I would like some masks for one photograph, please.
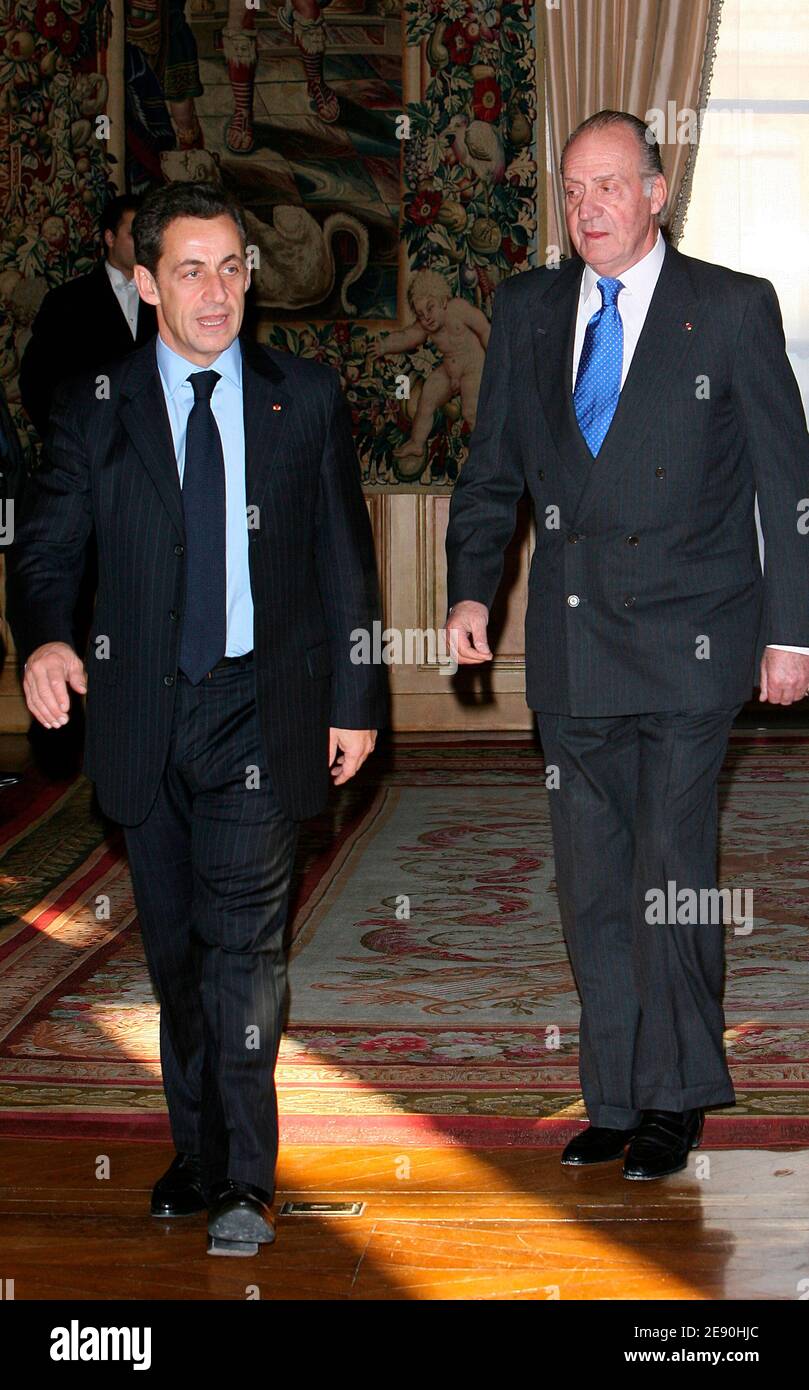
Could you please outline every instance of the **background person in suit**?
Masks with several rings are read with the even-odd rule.
[[[732,722],[760,673],[761,698],[786,705],[804,696],[809,680],[809,541],[799,530],[801,500],[809,496],[809,445],[798,387],[787,359],[777,299],[770,282],[682,256],[663,241],[657,224],[667,196],[658,147],[642,122],[627,113],[603,112],[583,123],[569,139],[561,160],[568,228],[578,255],[556,270],[538,269],[503,282],[496,295],[476,428],[452,502],[447,536],[449,628],[462,663],[491,660],[485,630],[520,498],[527,483],[538,519],[526,621],[527,700],[537,714],[546,763],[558,768],[559,786],[549,792],[561,918],[581,1001],[580,1074],[590,1127],[566,1146],[563,1163],[591,1163],[625,1156],[625,1177],[654,1178],[682,1167],[699,1140],[704,1107],[732,1103],[734,1094],[723,1050],[723,930],[714,922],[651,924],[648,893],[660,889],[710,890],[716,883],[717,782]],[[754,516],[757,492],[766,549],[762,578]],[[522,371],[534,359],[534,378]]]
[[[0,383],[0,498],[5,505],[13,501],[17,506],[21,503],[24,491],[26,476],[24,457],[18,434],[8,407],[2,383]]]
[[[103,211],[100,227],[105,256],[91,272],[48,291],[33,322],[31,334],[21,359],[19,379],[20,395],[25,408],[41,437],[45,437],[54,393],[59,383],[74,375],[92,370],[125,356],[148,341],[158,330],[154,307],[140,298],[134,278],[135,253],[132,236],[132,222],[141,200],[128,194],[112,198]]]
[[[351,632],[380,620],[372,532],[361,490],[347,407],[334,369],[239,339],[248,272],[241,212],[214,185],[177,183],[151,193],[135,220],[138,291],[158,310],[159,338],[108,371],[110,400],[97,400],[93,376],[61,392],[53,411],[47,461],[19,530],[15,585],[27,615],[24,689],[31,713],[48,726],[65,723],[69,688],[88,693],[86,767],[105,813],[123,824],[141,928],[161,1008],[161,1063],[177,1157],[153,1191],[152,1212],[159,1217],[209,1208],[210,1252],[248,1254],[275,1238],[270,1215],[278,1137],[274,1073],[287,977],[282,939],[299,820],[323,810],[331,773],[336,785],[352,777],[372,749],[387,707],[381,668],[351,663]],[[70,645],[71,615],[84,546],[94,524],[98,541],[100,582],[86,669]]]
[[[10,556],[12,552],[17,509],[22,503],[26,478],[25,462],[17,431],[7,405],[4,389],[0,383],[0,544],[5,561],[7,577]],[[20,779],[20,774],[0,770],[0,789],[16,784]],[[4,640],[1,655],[4,662],[7,654]]]
[[[37,314],[20,365],[19,385],[22,403],[41,437],[45,439],[54,394],[59,384],[77,374],[99,371],[101,365],[125,357],[154,336],[158,327],[154,308],[139,297],[134,277],[134,247],[130,228],[141,199],[128,194],[113,198],[104,209],[100,226],[104,255],[93,271],[48,291]],[[84,736],[84,713],[80,700],[73,698],[70,723],[66,727],[47,731],[34,721],[28,735],[35,761],[44,774],[58,778],[73,777],[80,769]],[[92,538],[86,552],[85,567],[74,612],[73,645],[83,654],[90,628],[98,576],[95,544]]]

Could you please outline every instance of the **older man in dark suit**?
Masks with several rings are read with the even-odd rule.
[[[723,1049],[723,932],[715,908],[717,781],[733,719],[760,676],[761,698],[787,705],[805,695],[809,681],[809,544],[802,521],[809,490],[809,444],[798,387],[788,362],[777,299],[770,282],[686,257],[664,243],[657,223],[668,196],[658,146],[642,122],[624,112],[600,112],[574,131],[564,150],[562,168],[568,228],[578,255],[555,269],[534,270],[504,282],[497,293],[476,428],[453,501],[447,538],[449,619],[462,663],[491,660],[485,632],[519,498],[528,485],[538,521],[526,621],[527,700],[537,715],[546,762],[558,769],[558,788],[549,792],[562,924],[581,999],[580,1074],[590,1126],[567,1145],[562,1162],[576,1165],[624,1158],[625,1177],[649,1180],[679,1170],[699,1141],[705,1109],[735,1100]],[[659,902],[671,902],[671,889],[697,894],[700,921],[658,920]],[[754,505],[757,494],[766,549],[764,575],[759,561]]]
[[[370,525],[359,481],[348,411],[336,372],[323,365],[252,345],[239,337],[248,280],[242,215],[217,187],[175,183],[149,196],[134,224],[139,294],[158,311],[159,338],[106,371],[101,400],[96,376],[61,393],[53,412],[45,467],[18,535],[17,606],[26,610],[25,694],[32,714],[48,727],[66,722],[69,689],[88,692],[86,772],[94,780],[102,810],[123,824],[147,958],[161,1003],[161,1062],[177,1158],[153,1190],[152,1214],[173,1217],[209,1207],[210,1253],[249,1254],[274,1238],[271,1213],[278,1134],[273,1078],[285,993],[284,923],[299,821],[323,809],[330,779],[343,784],[370,754],[387,707],[381,669],[351,662],[352,632],[379,621],[379,599]],[[100,583],[86,670],[70,643],[72,609],[85,544],[96,527]]]

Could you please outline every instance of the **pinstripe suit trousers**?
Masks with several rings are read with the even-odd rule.
[[[278,1143],[278,1125],[274,1073],[286,993],[286,962],[283,938],[299,824],[280,809],[267,773],[256,712],[254,664],[220,666],[195,687],[179,674],[168,759],[153,806],[142,823],[124,829],[145,951],[160,1006],[161,1064],[173,1139],[177,1150],[201,1155],[204,1187],[227,1178],[257,1185],[272,1194]]]
[[[582,1007],[579,1063],[582,1092],[591,1125],[631,1129],[649,1108],[678,1111],[733,1103],[735,1096],[723,1049],[724,927],[700,909],[700,921],[659,921],[649,911],[650,893],[668,895],[668,885],[697,894],[716,888],[718,808],[717,783],[737,707],[705,712],[664,712],[604,718],[537,713],[546,766],[558,768],[558,786],[549,793],[560,915]]]

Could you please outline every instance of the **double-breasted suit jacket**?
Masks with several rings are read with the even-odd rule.
[[[508,278],[495,292],[492,326],[470,452],[453,495],[447,539],[449,605],[471,598],[490,607],[501,576],[504,550],[514,529],[515,507],[527,485],[536,515],[536,546],[531,563],[526,628],[527,701],[536,710],[573,715],[610,716],[652,711],[726,709],[750,697],[763,647],[770,642],[809,647],[809,541],[802,519],[809,504],[809,441],[798,387],[785,354],[781,314],[770,282],[684,256],[669,246],[610,429],[595,460],[585,444],[572,407],[572,361],[583,262],[575,259]],[[757,493],[766,550],[762,576],[753,506]]]

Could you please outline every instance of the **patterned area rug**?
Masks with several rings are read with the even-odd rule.
[[[398,743],[335,796],[328,816],[305,824],[300,847],[290,958],[290,1014],[277,1069],[284,1141],[556,1146],[585,1118],[577,1078],[577,1000],[559,924],[541,758],[532,742]],[[49,785],[30,778],[2,794],[0,840],[0,1134],[168,1139],[158,1056],[158,1018],[143,954],[121,836],[98,815],[88,781]],[[730,1146],[801,1142],[809,1138],[809,1053],[806,823],[809,818],[809,738],[802,733],[734,733],[722,781],[721,875],[727,886],[753,890],[754,930],[727,928],[726,1046],[737,1095],[737,1106],[710,1113],[705,1130],[710,1143]]]

